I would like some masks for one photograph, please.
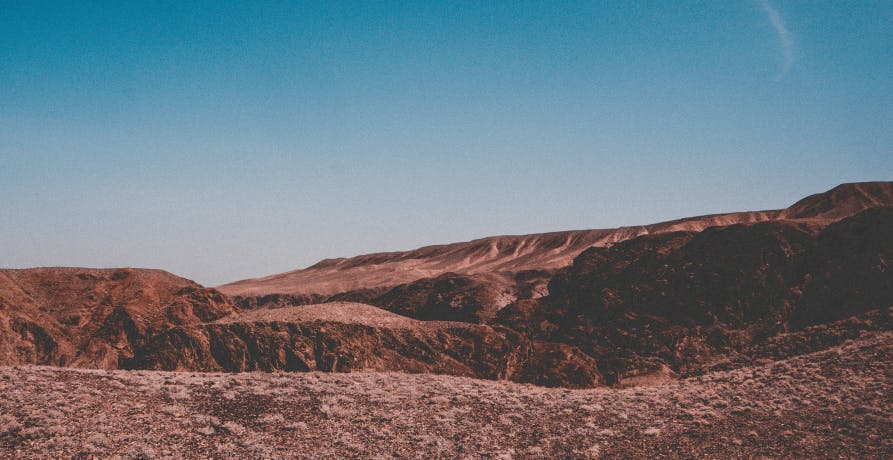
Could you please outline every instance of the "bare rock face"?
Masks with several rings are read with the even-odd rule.
[[[148,336],[173,326],[211,321],[233,313],[234,305],[221,293],[160,270],[122,269],[39,268],[23,270],[0,270],[0,363],[7,365],[23,363],[116,369],[119,360],[132,356],[133,348],[144,343]]]

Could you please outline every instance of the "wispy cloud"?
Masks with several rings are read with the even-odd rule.
[[[780,80],[787,74],[793,64],[795,43],[791,33],[787,28],[782,17],[776,8],[771,4],[769,0],[758,0],[758,2],[766,14],[770,22],[777,34],[780,44],[783,60],[782,68],[777,78]]]

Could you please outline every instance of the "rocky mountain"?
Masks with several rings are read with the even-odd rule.
[[[551,270],[569,265],[575,256],[587,248],[594,246],[604,246],[646,234],[685,230],[699,230],[713,226],[745,222],[754,222],[775,219],[779,211],[733,213],[704,216],[649,225],[603,230],[568,231],[526,235],[489,237],[467,242],[425,247],[409,251],[371,254],[349,258],[327,259],[307,268],[261,278],[238,281],[216,288],[233,297],[256,297],[273,294],[283,294],[297,296],[326,296],[363,289],[376,289],[387,288],[449,273],[467,275],[501,273],[515,274],[533,270]]]
[[[602,383],[591,358],[571,345],[535,342],[505,327],[441,321],[418,321],[365,304],[341,303],[242,312],[223,294],[161,270],[123,269],[39,268],[0,271],[0,365],[36,364],[86,368],[221,371],[395,371],[435,373],[566,386],[589,387]]]
[[[568,345],[592,358],[584,373],[617,385],[634,385],[660,381],[823,349],[853,336],[862,330],[890,328],[893,280],[886,268],[890,261],[890,208],[893,203],[893,183],[863,183],[844,185],[804,199],[784,210],[733,214],[681,220],[617,232],[601,239],[580,253],[569,266],[516,272],[470,273],[449,272],[392,287],[374,286],[316,298],[361,301],[410,317],[427,320],[445,320],[505,326],[535,342]],[[300,304],[300,299],[275,294],[248,307]],[[377,264],[392,264],[395,257],[412,258],[408,255],[378,255]],[[373,269],[359,258],[339,262]]]
[[[119,360],[131,357],[134,349],[155,333],[171,326],[212,321],[233,313],[236,308],[228,298],[215,290],[205,288],[191,281],[160,270],[127,269],[36,268],[21,270],[0,270],[0,364],[7,365],[24,363],[114,369],[118,367]]]
[[[606,247],[641,236],[683,232],[700,232],[710,228],[773,221],[793,221],[818,228],[870,208],[893,205],[893,182],[867,182],[841,185],[827,192],[812,195],[783,210],[732,213],[696,217],[649,225],[603,230],[572,231],[530,235],[493,237],[468,242],[422,248],[413,251],[372,254],[350,258],[326,260],[308,268],[262,278],[241,281],[217,287],[245,308],[272,307],[346,300],[366,303],[419,319],[453,320],[483,323],[491,321],[500,309],[518,300],[540,298],[548,292],[547,283],[556,270],[569,266],[580,253],[591,247]]]
[[[776,221],[712,228],[699,232],[677,232],[639,237],[607,248],[590,248],[575,259],[573,265],[556,273],[549,285],[549,295],[541,299],[518,302],[500,311],[497,321],[534,339],[575,345],[595,359],[607,381],[618,383],[627,378],[676,374],[689,375],[779,354],[813,351],[808,342],[818,347],[853,336],[860,330],[890,328],[893,299],[893,207],[872,208],[823,228],[809,222]]]

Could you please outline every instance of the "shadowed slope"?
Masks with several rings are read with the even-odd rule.
[[[607,381],[620,383],[631,377],[672,373],[689,374],[745,363],[758,358],[803,353],[826,347],[867,329],[891,329],[893,309],[893,239],[893,207],[873,208],[823,228],[809,222],[781,221],[713,228],[700,232],[681,232],[644,236],[606,248],[591,248],[580,255],[571,266],[558,272],[551,280],[547,298],[515,303],[500,311],[496,321],[536,339],[576,346],[596,359]]]

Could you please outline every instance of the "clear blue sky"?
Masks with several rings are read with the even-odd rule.
[[[162,268],[210,285],[302,267],[324,258],[466,240],[484,236],[641,224],[706,213],[785,207],[799,198],[843,182],[893,179],[893,2],[753,0],[702,2],[484,2],[153,2],[52,2],[0,0],[0,266],[130,266]]]

